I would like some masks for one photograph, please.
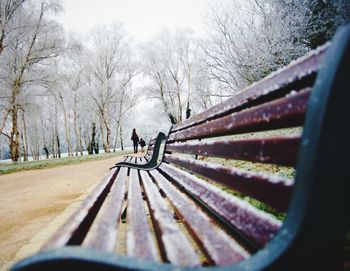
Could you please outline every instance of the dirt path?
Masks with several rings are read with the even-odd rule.
[[[23,255],[18,255],[21,248],[32,241],[32,238],[49,225],[62,223],[61,222],[51,223],[69,206],[76,204],[78,205],[82,199],[108,172],[110,166],[119,161],[120,157],[115,157],[102,160],[94,161],[48,169],[34,170],[15,173],[0,176],[0,270],[7,270],[9,263],[15,259],[21,258]],[[27,250],[23,256],[29,255],[36,252]],[[70,211],[66,212],[65,217],[75,209],[73,205]],[[43,242],[45,238],[50,237],[44,235],[39,242]],[[32,246],[34,250],[38,248],[38,244]]]

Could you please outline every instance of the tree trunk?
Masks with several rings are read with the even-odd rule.
[[[25,118],[24,111],[22,111],[22,115],[23,129],[23,161],[28,161],[28,143],[27,134],[26,123]]]
[[[101,142],[104,150],[106,151],[106,149],[105,138],[104,133],[103,120],[101,116],[100,122],[101,138]]]
[[[92,123],[92,134],[91,141],[88,147],[88,154],[91,155],[94,153],[95,146],[96,144],[95,140],[96,132],[96,124],[94,123]]]
[[[80,148],[79,143],[80,142],[79,135],[78,131],[76,127],[76,124],[74,124],[75,128],[74,126],[75,140],[75,156],[78,156]]]
[[[78,134],[79,138],[79,148],[81,156],[83,156],[83,150],[82,139],[81,126],[79,129],[79,136]]]
[[[17,98],[19,94],[20,89],[20,85],[18,80],[16,81],[15,81],[13,86],[12,91],[11,103],[12,107],[10,110],[12,118],[12,129],[10,137],[10,154],[12,161],[17,162],[19,158],[20,154],[19,134],[18,125],[18,109]]]
[[[105,114],[102,114],[101,117],[100,121],[101,133],[101,139],[103,148],[106,153],[109,153],[110,151],[110,143],[111,131],[110,126],[105,116]],[[106,138],[104,133],[104,131],[105,133],[104,128],[106,129]]]
[[[183,113],[181,97],[180,92],[180,87],[181,86],[177,85],[177,92],[178,108],[178,122],[182,122],[182,113]]]
[[[77,95],[75,90],[74,102],[73,111],[73,125],[75,137],[75,155],[78,156],[79,150],[80,149],[79,146],[80,139],[79,138],[79,133],[77,125]]]
[[[19,134],[18,125],[18,109],[16,105],[14,105],[11,111],[12,119],[12,129],[10,137],[10,155],[13,162],[18,162],[20,154]]]
[[[121,148],[122,152],[124,149],[123,142],[122,127],[123,126],[118,126],[120,127],[119,131],[120,131],[119,137],[120,135],[120,141]]]
[[[73,156],[72,145],[71,141],[69,128],[68,125],[68,118],[65,106],[62,97],[60,102],[62,107],[64,118],[64,124],[66,140],[68,148],[68,156]]]
[[[58,136],[58,131],[56,131],[56,136],[57,146],[57,150],[58,158],[61,158],[60,143],[59,134]]]
[[[49,151],[46,145],[44,145],[44,149],[43,147],[46,157],[46,159],[49,159]]]
[[[40,152],[39,147],[38,145],[34,143],[30,148],[31,148],[31,152],[33,160],[39,160]]]
[[[51,139],[51,145],[52,157],[54,158],[58,157],[56,156],[55,143],[55,136],[54,133]]]
[[[60,143],[58,131],[58,127],[57,114],[57,103],[55,100],[55,128],[54,137],[54,141],[56,140],[57,151],[56,154],[56,158],[61,158]]]
[[[119,125],[120,127],[119,122],[117,122],[116,132],[115,136],[114,147],[114,152],[116,152],[118,139]]]
[[[108,153],[110,152],[110,144],[111,130],[109,126],[106,126],[106,139],[105,152]]]

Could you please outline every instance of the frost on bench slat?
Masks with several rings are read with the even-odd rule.
[[[296,166],[297,157],[300,140],[300,136],[283,136],[285,137],[262,138],[231,140],[222,140],[210,142],[182,143],[168,144],[165,150],[170,151],[203,156],[218,157],[230,159],[234,159],[274,164],[286,166]]]
[[[127,214],[127,254],[130,256],[136,257],[148,260],[158,260],[158,257],[154,240],[149,227],[147,220],[144,203],[142,197],[140,184],[139,182],[138,171],[131,169],[129,179],[128,197]]]
[[[233,240],[217,226],[214,226],[210,218],[206,215],[190,200],[171,184],[156,170],[149,171],[161,189],[164,191],[167,197],[176,210],[177,214],[183,219],[186,225],[190,230],[201,247],[212,262],[218,265],[225,265],[239,261],[249,257],[249,254],[237,243]]]
[[[312,90],[309,88],[294,95],[283,98],[236,113],[190,128],[176,132],[170,135],[169,139],[171,142],[176,141],[182,141],[190,139],[208,138],[218,136],[242,133],[262,131],[270,129],[274,129],[298,126],[303,124],[308,99]]]
[[[86,247],[93,248],[110,252],[114,251],[117,234],[117,227],[120,220],[125,191],[126,189],[127,168],[121,168],[115,181],[113,185],[109,196],[106,200],[87,235],[85,241],[84,239],[83,246]]]
[[[112,185],[116,177],[117,170],[112,170],[99,184],[92,192],[82,203],[78,210],[68,219],[66,223],[61,226],[47,243],[43,246],[41,250],[47,250],[61,247],[67,245],[80,245],[86,235],[104,200],[109,192]]]
[[[153,223],[157,234],[163,258],[166,261],[176,265],[187,266],[199,266],[200,262],[198,257],[190,242],[184,234],[180,230],[173,216],[173,212],[172,211],[161,196],[157,188],[150,178],[147,172],[141,170],[141,176],[142,182],[147,198]]]
[[[225,101],[185,121],[174,126],[172,130],[175,131],[199,124],[217,117],[231,113],[236,111],[242,109],[242,105],[248,106],[251,103],[258,99],[260,100],[265,98],[265,100],[274,99],[282,96],[286,94],[286,86],[291,85],[291,89],[287,88],[288,90],[297,89],[294,87],[299,87],[299,89],[312,85],[314,80],[308,80],[311,76],[316,74],[320,67],[328,46],[328,44],[311,52],[306,56],[300,58],[292,62],[287,66],[271,74],[258,82],[252,84],[241,91],[241,92]]]
[[[257,209],[245,201],[223,191],[219,188],[212,185],[204,181],[189,173],[167,164],[163,163],[159,168],[169,176],[187,192],[194,196],[222,218],[233,226],[232,230],[236,230],[240,234],[242,238],[253,241],[253,243],[259,246],[263,246],[271,240],[280,228],[281,222],[270,215]]]
[[[223,184],[234,189],[235,190],[265,203],[281,211],[285,211],[288,209],[289,201],[292,192],[293,180],[278,176],[274,176],[261,173],[256,173],[238,168],[223,166],[191,159],[180,157],[165,155],[165,161],[174,164],[210,179],[218,183]]]

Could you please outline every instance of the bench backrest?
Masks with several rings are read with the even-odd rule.
[[[280,270],[297,270],[298,265],[320,261],[319,269],[332,268],[342,255],[341,250],[345,229],[349,219],[349,204],[344,190],[349,193],[349,174],[345,171],[349,153],[349,132],[345,132],[346,116],[350,116],[349,81],[350,64],[349,49],[349,27],[333,41],[333,46],[326,45],[247,88],[241,93],[206,111],[172,127],[166,146],[164,162],[159,169],[180,188],[209,212],[230,232],[237,236],[244,248],[251,252],[256,251],[265,246],[275,237],[275,241],[268,244],[270,249],[264,249],[262,254],[269,253],[272,260],[281,255],[285,261]],[[296,168],[296,177],[292,178],[271,174],[261,174],[261,163]],[[287,219],[280,230],[282,223],[247,203],[257,200],[265,210],[272,206],[273,210],[286,212],[289,208]],[[203,177],[240,196],[227,201],[226,196],[206,184]],[[247,166],[244,161],[254,162],[248,170],[237,168],[237,164]],[[319,261],[320,254],[329,260]],[[317,269],[318,264],[314,263],[312,268]],[[282,254],[289,250],[288,257]],[[342,169],[337,168],[338,162]]]
[[[142,163],[140,164],[145,163],[152,159],[152,155],[154,150],[156,146],[157,139],[160,135],[161,136],[163,137],[162,133],[159,133],[156,137],[152,138],[147,145],[147,149],[144,156],[143,157],[139,157],[132,155],[128,155],[124,158],[122,163],[133,163],[135,164]],[[116,166],[118,164],[117,162]]]
[[[166,136],[163,132],[159,132],[156,138],[151,140],[148,148],[147,153],[143,158],[141,157],[130,156],[131,158],[122,162],[118,163],[114,166],[109,169],[112,169],[118,167],[136,167],[139,169],[149,169],[154,168],[159,164],[162,157]]]

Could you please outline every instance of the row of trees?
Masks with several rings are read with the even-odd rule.
[[[107,152],[116,147],[118,139],[123,148],[123,122],[126,112],[135,105],[136,100],[131,87],[131,80],[137,73],[136,66],[127,37],[121,24],[117,23],[107,27],[94,28],[85,42],[68,36],[57,22],[51,18],[62,10],[59,1],[51,0],[32,1],[26,0],[1,0],[0,5],[0,42],[0,73],[1,111],[0,134],[6,138],[10,156],[13,161],[19,161],[21,154],[25,162],[30,154],[37,160],[43,151],[47,156],[60,157],[62,149],[71,155],[98,148],[98,142],[101,142],[103,149]]]
[[[136,44],[129,38],[121,23],[95,27],[87,36],[68,35],[53,18],[63,9],[58,0],[0,0],[0,107],[1,111],[0,128],[2,149],[8,149],[12,161],[19,161],[21,156],[26,161],[30,155],[37,160],[43,152],[46,156],[60,157],[62,151],[77,155],[87,150],[90,154],[102,147],[106,153],[118,147],[123,148],[125,139],[136,125],[142,126],[145,134],[152,135],[151,129],[159,129],[161,122],[164,126],[179,122],[223,99],[330,39],[339,26],[349,21],[350,6],[347,0],[313,1],[255,0],[227,2],[221,1],[210,7],[208,19],[207,37],[199,39],[190,28],[173,30],[165,29],[148,42]],[[139,112],[145,112],[153,121],[145,121]],[[139,102],[152,110],[141,111]]]
[[[350,18],[350,2],[346,0],[333,0],[329,1],[317,0],[302,0],[298,1],[274,0],[223,1],[221,0],[209,8],[209,15],[207,21],[207,38],[196,39],[191,29],[179,29],[175,31],[166,29],[153,39],[141,47],[144,74],[150,80],[147,88],[149,97],[159,101],[159,105],[163,108],[171,123],[176,123],[183,120],[189,113],[189,108],[196,113],[203,110],[243,89],[249,85],[331,39],[338,27],[349,22]]]

